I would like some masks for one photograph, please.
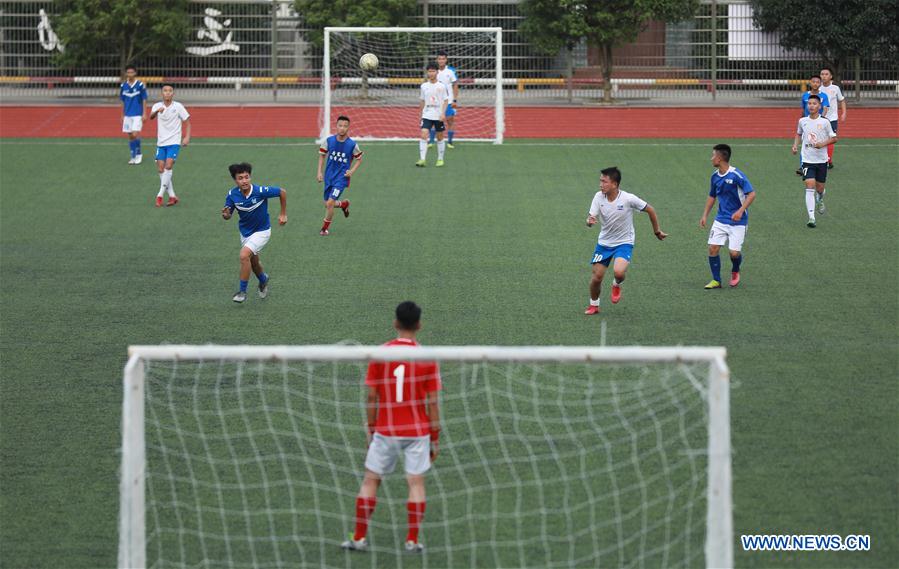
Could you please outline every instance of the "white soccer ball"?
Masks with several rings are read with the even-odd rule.
[[[371,71],[376,70],[379,64],[379,61],[377,56],[371,53],[365,53],[360,59],[359,64],[360,68],[366,71]]]

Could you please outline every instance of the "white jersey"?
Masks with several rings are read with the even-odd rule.
[[[633,210],[643,211],[648,203],[633,194],[620,190],[614,201],[610,202],[602,192],[597,192],[594,197],[589,211],[590,215],[599,219],[601,226],[601,231],[598,238],[598,244],[608,247],[613,247],[624,244],[635,244],[635,233],[633,223]]]
[[[421,91],[420,100],[424,101],[424,106],[422,110],[422,119],[441,120],[442,102],[449,99],[446,87],[443,83],[438,81],[434,83],[426,82],[421,85]]]
[[[158,102],[153,105],[151,113],[158,110],[159,112],[156,117],[158,123],[157,132],[157,146],[181,145],[182,136],[182,121],[187,120],[190,116],[184,106],[180,102],[173,101],[167,108],[163,102]]]
[[[800,137],[801,143],[801,159],[803,163],[814,164],[820,164],[828,162],[827,147],[815,148],[814,144],[836,136],[832,129],[830,122],[819,115],[817,118],[804,117],[798,120],[797,133]]]
[[[446,86],[448,94],[448,105],[454,103],[453,89],[453,85],[457,80],[457,74],[448,66],[442,70],[438,71],[437,78],[438,81]]]
[[[830,121],[834,121],[838,120],[838,103],[845,99],[840,87],[833,83],[828,86],[821,86],[819,90],[825,93],[828,97],[830,104],[824,117],[825,118]]]

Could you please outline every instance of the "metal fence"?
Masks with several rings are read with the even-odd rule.
[[[750,5],[744,0],[704,0],[694,18],[677,24],[651,22],[634,43],[615,49],[612,87],[615,98],[634,101],[730,102],[745,99],[778,101],[795,100],[810,75],[818,71],[821,63],[813,54],[782,49],[776,36],[754,29]],[[317,105],[321,97],[322,49],[310,40],[301,15],[296,13],[291,2],[276,0],[192,0],[188,7],[192,31],[183,53],[175,56],[141,58],[137,63],[144,81],[153,87],[165,79],[178,84],[179,99],[196,104],[204,102],[282,102]],[[545,104],[594,101],[601,96],[603,86],[598,49],[584,41],[572,52],[574,72],[570,81],[566,76],[566,54],[548,55],[538,52],[517,30],[523,20],[518,0],[419,0],[414,21],[431,27],[503,26],[506,104]],[[55,3],[51,0],[1,1],[0,6],[0,101],[11,102],[71,99],[112,100],[120,73],[117,54],[101,54],[86,68],[60,69],[54,56],[64,49],[53,29]],[[899,102],[899,65],[895,61],[854,60],[839,74],[844,91],[851,98]]]

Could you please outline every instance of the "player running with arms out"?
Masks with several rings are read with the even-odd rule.
[[[810,115],[799,120],[791,152],[796,155],[801,143],[801,152],[802,172],[806,189],[806,195],[805,199],[808,215],[807,227],[816,228],[815,210],[822,215],[826,213],[824,202],[827,171],[827,146],[837,141],[837,136],[829,122],[819,114],[820,108],[820,98],[813,94],[808,101]]]
[[[281,209],[278,220],[280,226],[287,224],[287,194],[285,189],[272,186],[259,186],[251,183],[252,166],[248,163],[231,164],[228,171],[237,185],[228,192],[221,212],[223,219],[228,220],[232,217],[234,210],[238,210],[239,220],[238,228],[241,236],[239,290],[231,299],[238,304],[247,300],[247,289],[251,268],[259,282],[258,295],[263,299],[267,297],[269,290],[269,279],[260,262],[259,253],[269,240],[271,235],[271,227],[267,204],[268,199],[279,198]]]
[[[336,134],[327,138],[320,146],[317,174],[318,183],[324,182],[324,200],[326,213],[320,233],[323,237],[329,235],[329,227],[332,221],[335,207],[341,209],[345,217],[349,216],[350,200],[340,200],[342,193],[349,188],[351,177],[360,166],[363,153],[356,142],[348,136],[350,121],[348,117],[342,115],[337,118],[336,125]]]
[[[621,286],[631,259],[635,240],[635,233],[633,221],[633,210],[645,211],[649,216],[655,236],[660,240],[664,240],[668,235],[661,231],[655,210],[646,202],[633,194],[620,190],[621,172],[617,167],[602,169],[600,179],[600,191],[596,193],[593,199],[586,222],[589,228],[601,221],[601,230],[591,263],[593,267],[592,275],[589,286],[590,302],[584,314],[591,315],[600,313],[600,295],[602,282],[607,268],[613,260],[614,282],[612,286],[611,301],[614,305],[621,300]]]
[[[143,122],[147,120],[146,102],[149,97],[145,86],[137,77],[137,70],[135,66],[130,65],[125,68],[126,81],[120,85],[120,99],[123,104],[123,132],[127,134],[129,139],[130,155],[129,166],[142,163],[141,142],[141,133]]]
[[[178,157],[181,147],[189,145],[191,136],[190,115],[182,104],[173,100],[174,88],[173,84],[163,84],[162,89],[162,95],[163,101],[154,104],[149,118],[152,120],[158,117],[156,162],[160,180],[160,188],[156,198],[156,207],[161,207],[163,203],[163,196],[167,190],[170,196],[166,205],[173,206],[180,202],[174,191],[172,181],[174,164]],[[182,138],[182,125],[186,129]]]
[[[711,162],[716,169],[711,176],[709,196],[699,223],[702,228],[706,227],[707,218],[717,198],[718,201],[718,213],[712,225],[708,240],[709,264],[713,279],[703,288],[708,289],[721,289],[721,262],[718,255],[721,246],[727,243],[732,264],[732,270],[729,285],[734,288],[739,284],[742,259],[742,248],[748,223],[748,208],[753,202],[756,195],[752,186],[745,174],[738,169],[730,165],[731,149],[729,145],[719,144],[713,147]]]
[[[846,121],[847,107],[845,99],[840,87],[833,83],[833,70],[829,67],[823,67],[820,72],[822,83],[820,90],[822,93],[826,94],[831,104],[827,107],[826,112],[822,113],[825,118],[830,121],[834,133],[838,133],[838,121]],[[827,147],[828,153],[828,169],[833,168],[832,156],[833,156],[834,145],[832,144]],[[838,113],[837,108],[838,104],[840,108]]]
[[[449,100],[449,96],[446,86],[437,80],[438,69],[436,63],[428,63],[427,68],[428,81],[422,84],[420,90],[420,110],[421,114],[420,135],[420,158],[415,165],[419,167],[425,167],[428,145],[428,131],[433,127],[437,133],[438,158],[436,163],[437,167],[443,167],[446,144],[444,138],[446,111]]]
[[[424,549],[418,540],[419,529],[424,516],[426,503],[425,476],[437,456],[440,425],[438,392],[442,389],[439,367],[436,362],[408,361],[373,362],[369,365],[366,377],[367,395],[368,448],[365,464],[365,474],[356,502],[355,530],[348,540],[342,543],[342,549],[366,551],[369,543],[366,538],[369,522],[377,503],[377,492],[383,478],[394,470],[398,458],[402,453],[408,486],[407,516],[408,526],[405,548],[409,553],[420,553]],[[415,337],[420,329],[421,308],[410,300],[397,305],[394,326],[399,336],[384,346],[407,347],[419,346]]]

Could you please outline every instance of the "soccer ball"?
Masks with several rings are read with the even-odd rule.
[[[379,61],[377,56],[371,53],[365,53],[360,59],[359,64],[360,68],[366,71],[371,71],[376,70],[379,64]]]

